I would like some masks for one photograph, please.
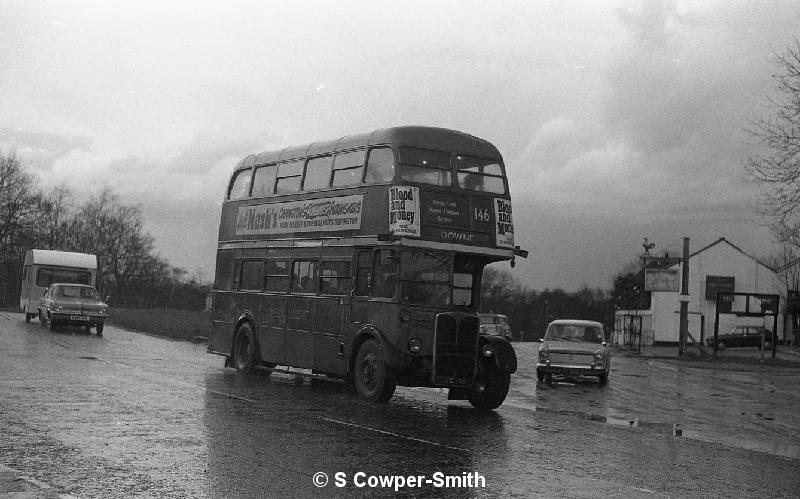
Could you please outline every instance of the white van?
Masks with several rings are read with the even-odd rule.
[[[22,285],[20,299],[20,307],[25,316],[26,322],[37,315],[37,306],[41,297],[51,283],[69,283],[84,284],[92,286],[96,286],[97,262],[96,255],[81,253],[35,249],[31,249],[26,252],[23,269]]]

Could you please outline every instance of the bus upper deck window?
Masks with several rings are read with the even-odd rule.
[[[303,183],[303,190],[310,190],[321,189],[329,187],[331,175],[331,170],[332,156],[324,156],[311,159],[307,162],[305,174],[305,179]]]
[[[246,169],[237,171],[234,175],[230,185],[228,199],[232,200],[245,198],[249,196],[252,173],[252,169]]]
[[[405,181],[445,186],[451,186],[450,163],[450,156],[447,152],[407,147],[400,147],[400,157],[399,174]]]
[[[274,192],[277,167],[276,165],[266,165],[268,166],[257,167],[254,174],[252,194],[253,197],[262,197],[272,195]]]
[[[361,183],[364,170],[364,157],[365,151],[359,150],[336,155],[333,167],[334,168],[332,186],[340,186],[355,185]]]
[[[276,193],[279,194],[291,193],[300,191],[304,162],[300,160],[290,162],[278,165],[276,188]]]
[[[376,148],[370,150],[367,162],[365,181],[367,183],[378,183],[391,181],[394,177],[395,170],[394,157],[392,150],[388,148]]]
[[[474,191],[502,194],[506,193],[503,171],[498,161],[478,158],[467,156],[456,156],[456,162],[458,183],[461,188]]]

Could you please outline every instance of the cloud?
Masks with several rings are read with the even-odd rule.
[[[633,256],[641,237],[679,237],[686,220],[710,233],[722,230],[742,235],[754,226],[751,211],[754,187],[743,180],[742,160],[751,150],[743,128],[770,90],[770,54],[787,43],[800,25],[800,6],[797,2],[707,1],[504,2],[501,6],[479,1],[437,2],[410,1],[395,5],[311,3],[238,2],[230,6],[200,3],[171,4],[145,0],[92,5],[12,3],[0,21],[0,59],[5,75],[0,87],[0,149],[14,148],[49,186],[66,182],[79,196],[111,186],[124,200],[141,204],[161,252],[174,264],[189,268],[199,259],[212,268],[218,209],[232,166],[247,154],[395,125],[418,124],[456,128],[491,141],[503,152],[510,177],[520,242],[535,250],[535,270],[528,282],[571,288],[585,281],[604,284],[629,245]],[[600,251],[576,250],[595,245]],[[569,279],[561,269],[575,270]]]
[[[37,132],[31,130],[0,128],[0,151],[7,153],[16,152],[18,158],[24,161],[26,167],[30,167],[34,172],[42,173],[52,170],[54,161],[58,158],[72,151],[88,151],[91,143],[88,137]]]

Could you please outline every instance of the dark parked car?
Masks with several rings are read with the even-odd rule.
[[[771,348],[772,332],[761,326],[735,326],[726,334],[718,334],[717,345],[719,350],[723,350],[729,347],[756,347],[761,348],[763,337],[763,344],[765,348]],[[714,347],[714,339],[713,334],[705,341],[709,347]]]
[[[38,307],[39,319],[42,327],[48,326],[50,330],[54,330],[58,325],[76,325],[83,326],[87,333],[91,327],[96,327],[97,336],[102,336],[105,321],[108,317],[108,305],[100,299],[99,295],[94,287],[87,285],[64,283],[54,283],[49,286],[40,300]]]

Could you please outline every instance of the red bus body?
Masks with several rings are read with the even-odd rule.
[[[467,398],[476,406],[496,408],[506,396],[508,376],[517,368],[512,346],[502,337],[480,334],[478,312],[482,269],[486,264],[523,254],[514,247],[511,203],[501,155],[491,143],[458,131],[426,127],[397,127],[249,156],[236,165],[222,208],[208,352],[224,355],[242,372],[259,365],[296,367],[353,381],[363,397],[378,401],[388,400],[396,385],[449,387],[451,398]]]

